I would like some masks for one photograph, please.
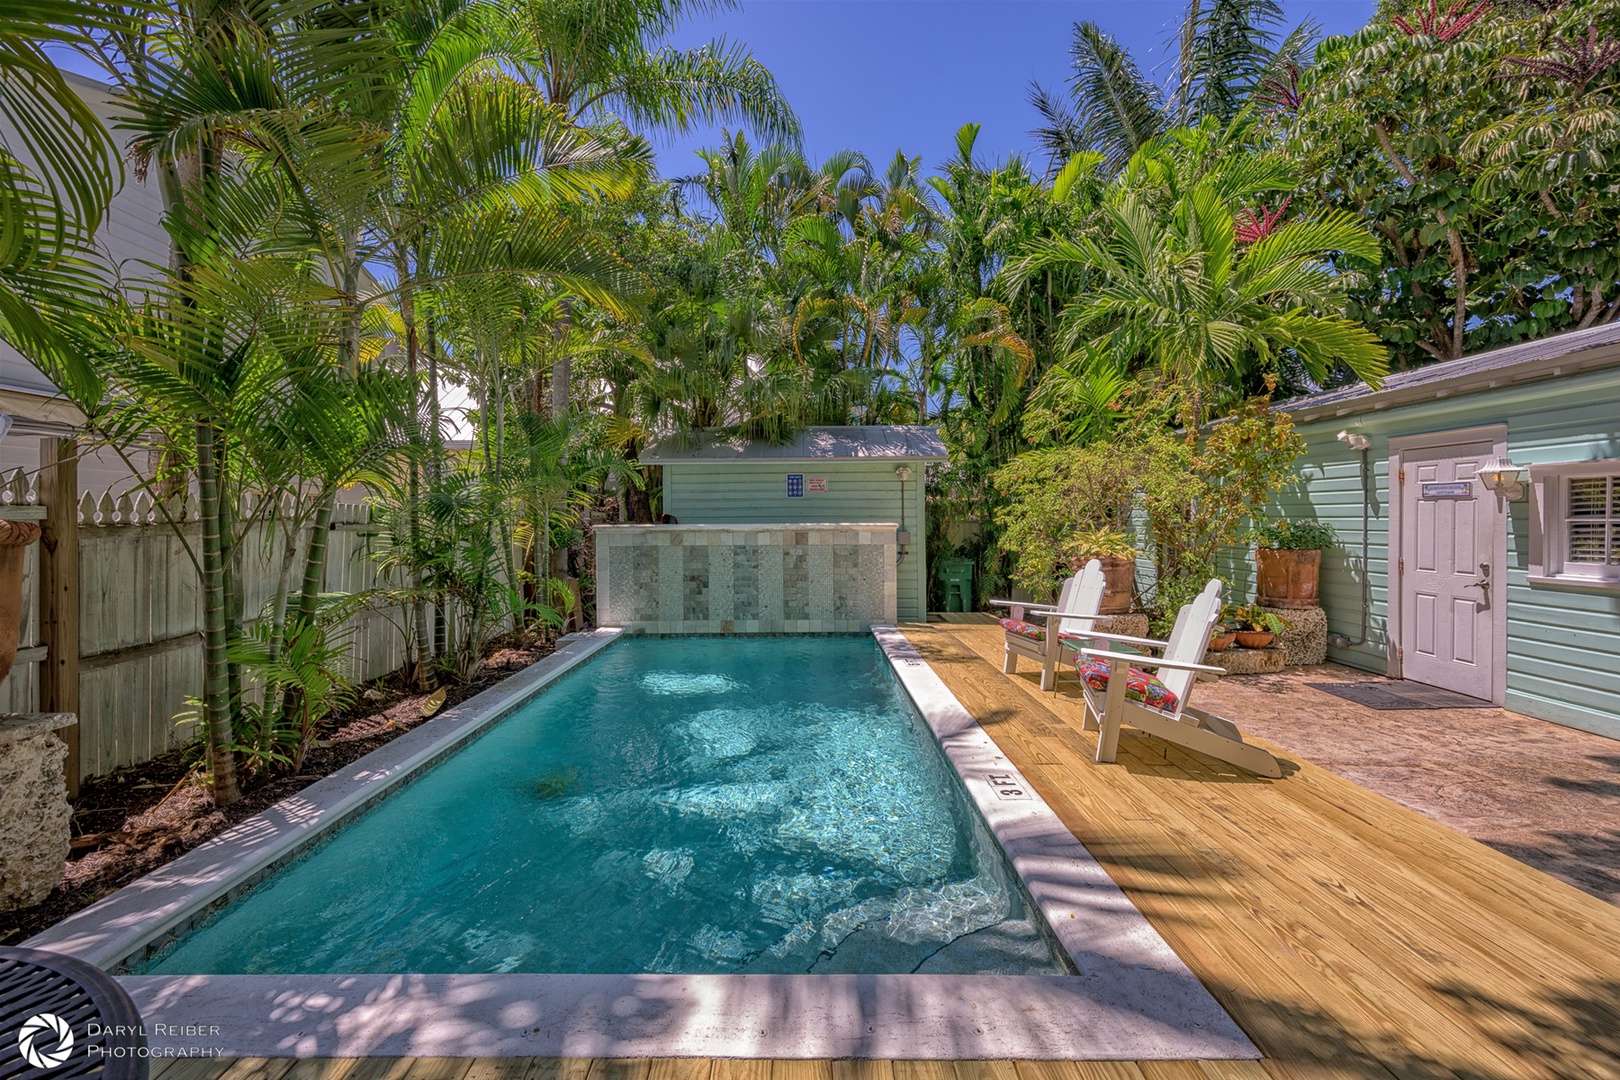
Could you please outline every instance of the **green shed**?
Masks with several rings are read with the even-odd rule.
[[[926,617],[925,466],[948,458],[936,428],[909,425],[807,426],[788,443],[773,444],[708,433],[686,441],[665,440],[646,449],[640,463],[663,467],[663,511],[682,525],[733,524],[849,524],[892,523],[898,527],[897,618],[920,621]]]
[[[1323,559],[1322,594],[1331,632],[1330,660],[1446,688],[1530,715],[1620,739],[1620,323],[1537,340],[1393,375],[1377,391],[1359,384],[1284,403],[1308,445],[1302,486],[1279,501],[1282,515],[1316,518],[1335,527],[1341,544]]]

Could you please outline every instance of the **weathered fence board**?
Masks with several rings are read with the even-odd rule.
[[[201,529],[196,523],[182,523],[183,540],[145,496],[84,493],[78,502],[79,690],[80,777],[96,776],[164,753],[192,738],[191,726],[173,721],[202,687],[202,616],[198,577],[186,544],[196,551]],[[355,593],[392,584],[373,557],[375,533],[367,505],[339,505],[334,512],[323,591]],[[405,617],[397,608],[361,612],[337,631],[347,640],[352,677],[371,680],[399,669],[406,662]],[[0,711],[36,711],[39,707],[39,683],[40,653],[38,544],[26,553],[20,659],[0,688]],[[282,535],[261,524],[251,529],[237,554],[246,620],[255,621],[276,596],[285,543]],[[0,513],[36,517],[41,508],[20,476],[0,478]],[[302,543],[293,560],[289,589],[295,593],[301,583]]]

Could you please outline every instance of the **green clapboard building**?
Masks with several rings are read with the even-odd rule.
[[[936,428],[921,426],[863,426],[815,426],[802,429],[790,442],[778,445],[706,433],[689,441],[666,440],[648,448],[640,457],[641,464],[663,467],[663,511],[682,525],[820,523],[825,524],[893,523],[901,533],[896,574],[898,619],[919,621],[925,618],[927,570],[925,548],[925,467],[948,458]]]
[[[1315,518],[1333,526],[1341,543],[1323,557],[1322,596],[1332,634],[1329,659],[1482,698],[1526,714],[1620,739],[1620,323],[1550,337],[1393,375],[1376,391],[1360,384],[1284,403],[1308,444],[1301,487],[1280,500],[1280,514]],[[1250,592],[1247,582],[1236,582],[1234,595]]]

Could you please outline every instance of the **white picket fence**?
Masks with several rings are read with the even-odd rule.
[[[184,544],[146,492],[84,492],[78,501],[80,605],[79,730],[81,778],[99,775],[158,756],[191,738],[173,719],[202,688],[202,614],[197,573]],[[369,505],[342,502],[333,509],[324,591],[353,593],[394,584],[373,559],[375,534]],[[406,662],[405,613],[394,607],[368,610],[344,624],[354,677],[368,680],[398,669]],[[42,659],[36,585],[38,544],[26,552],[20,653],[11,673],[0,686],[0,711],[36,711],[39,703],[38,666]],[[264,525],[255,525],[242,546],[240,567],[246,617],[252,621],[276,593],[283,542]],[[0,516],[37,519],[44,514],[30,477],[18,470],[0,477]],[[168,507],[195,552],[201,536],[192,501],[174,500]],[[301,552],[294,566],[291,588],[297,590],[302,572]]]

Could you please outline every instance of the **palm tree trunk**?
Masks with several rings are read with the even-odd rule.
[[[227,806],[240,799],[234,751],[230,749],[235,740],[231,722],[227,662],[227,638],[221,533],[219,480],[215,453],[217,430],[210,417],[200,418],[196,428],[197,464],[202,533],[202,592],[204,604],[204,716],[210,752],[214,804]]]
[[[407,370],[411,399],[411,440],[414,451],[420,451],[423,439],[418,420],[420,408],[418,378],[419,369],[416,315],[411,268],[405,252],[396,253],[395,264],[399,288],[401,318],[405,329]],[[416,594],[412,602],[413,626],[416,645],[415,682],[425,689],[429,681],[432,641],[430,636],[425,598],[421,595],[422,579],[418,570],[412,583]],[[420,549],[420,525],[419,508],[421,485],[419,452],[412,452],[408,464],[409,527],[413,548]]]
[[[438,346],[435,320],[429,316],[425,325],[430,420],[428,470],[430,484],[435,484],[442,478],[443,454],[438,361]],[[440,592],[434,596],[432,623],[432,656],[443,656],[447,648],[447,629],[444,594]]]

